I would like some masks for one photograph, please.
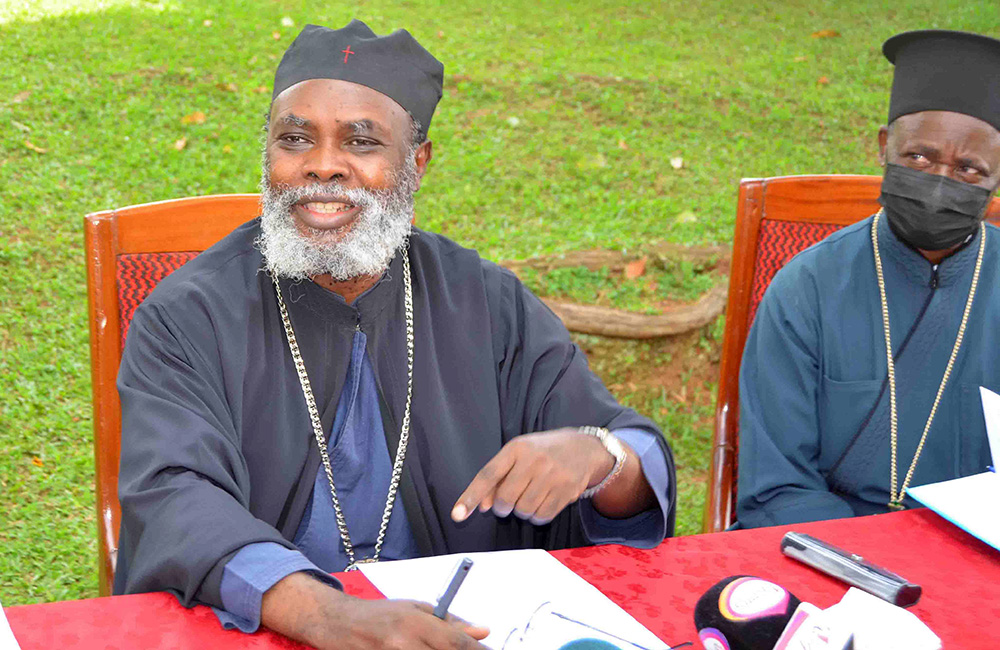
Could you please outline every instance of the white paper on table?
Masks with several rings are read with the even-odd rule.
[[[2,607],[0,603],[0,650],[21,650],[14,636]]]
[[[1000,463],[1000,395],[984,387],[980,387],[981,397],[988,440],[991,453],[991,464],[995,469]]]
[[[1000,519],[996,515],[996,503],[1000,502],[1000,475],[992,470],[969,476],[907,489],[909,495],[924,505],[981,540],[1000,550]],[[980,389],[993,469],[1000,463],[1000,396],[984,387]]]
[[[985,472],[971,476],[907,489],[910,496],[961,528],[1000,551],[1000,519],[996,513],[996,505],[1000,500],[1000,475],[993,472]]]
[[[490,635],[482,642],[488,647],[499,650],[513,631],[523,628],[539,608],[547,602],[560,613],[650,650],[661,650],[667,646],[630,615],[544,550],[523,550],[459,554],[362,565],[360,570],[386,598],[419,600],[435,605],[461,558],[469,557],[474,563],[451,605],[448,612],[471,623],[490,627]]]

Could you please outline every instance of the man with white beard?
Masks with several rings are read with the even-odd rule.
[[[458,620],[440,621],[422,604],[346,597],[329,573],[354,569],[361,563],[447,553],[616,542],[651,547],[673,532],[676,487],[672,455],[655,424],[614,402],[556,317],[509,272],[440,236],[413,228],[413,199],[433,154],[427,131],[442,90],[443,66],[403,30],[379,37],[357,20],[338,30],[308,25],[285,54],[276,72],[264,157],[260,215],[165,279],[134,314],[118,378],[122,402],[121,527],[115,593],[170,590],[185,604],[209,603],[226,626],[252,632],[261,624],[319,648],[475,648],[488,631]]]

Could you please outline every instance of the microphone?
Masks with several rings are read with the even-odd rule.
[[[702,644],[706,650],[772,650],[801,601],[783,587],[758,577],[739,575],[723,579],[703,594],[696,606],[694,616],[695,624]]]

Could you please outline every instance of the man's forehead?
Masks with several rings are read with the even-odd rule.
[[[278,122],[300,126],[337,123],[343,125],[351,125],[356,131],[389,130],[407,126],[409,117],[399,104],[384,94],[360,84],[335,79],[314,79],[298,83],[279,94],[272,103],[270,115],[272,123]]]
[[[979,139],[1000,146],[1000,131],[990,124],[980,119],[963,113],[948,111],[921,111],[901,116],[892,123],[893,132],[898,135],[915,136],[926,134],[932,134],[959,139]]]

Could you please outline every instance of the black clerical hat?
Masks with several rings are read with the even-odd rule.
[[[443,65],[417,42],[406,30],[400,29],[386,36],[377,36],[364,22],[354,19],[345,27],[335,30],[315,25],[306,25],[285,53],[275,73],[272,101],[284,90],[303,81],[313,79],[337,79],[364,85],[389,97],[410,113],[420,124],[422,132],[426,135],[436,106],[442,95],[443,79]]]
[[[1000,40],[977,34],[943,30],[921,30],[902,33],[892,37],[883,44],[883,53],[895,68],[889,111],[889,123],[903,115],[922,111],[935,110],[961,113],[975,117],[988,123],[1000,130]]]

